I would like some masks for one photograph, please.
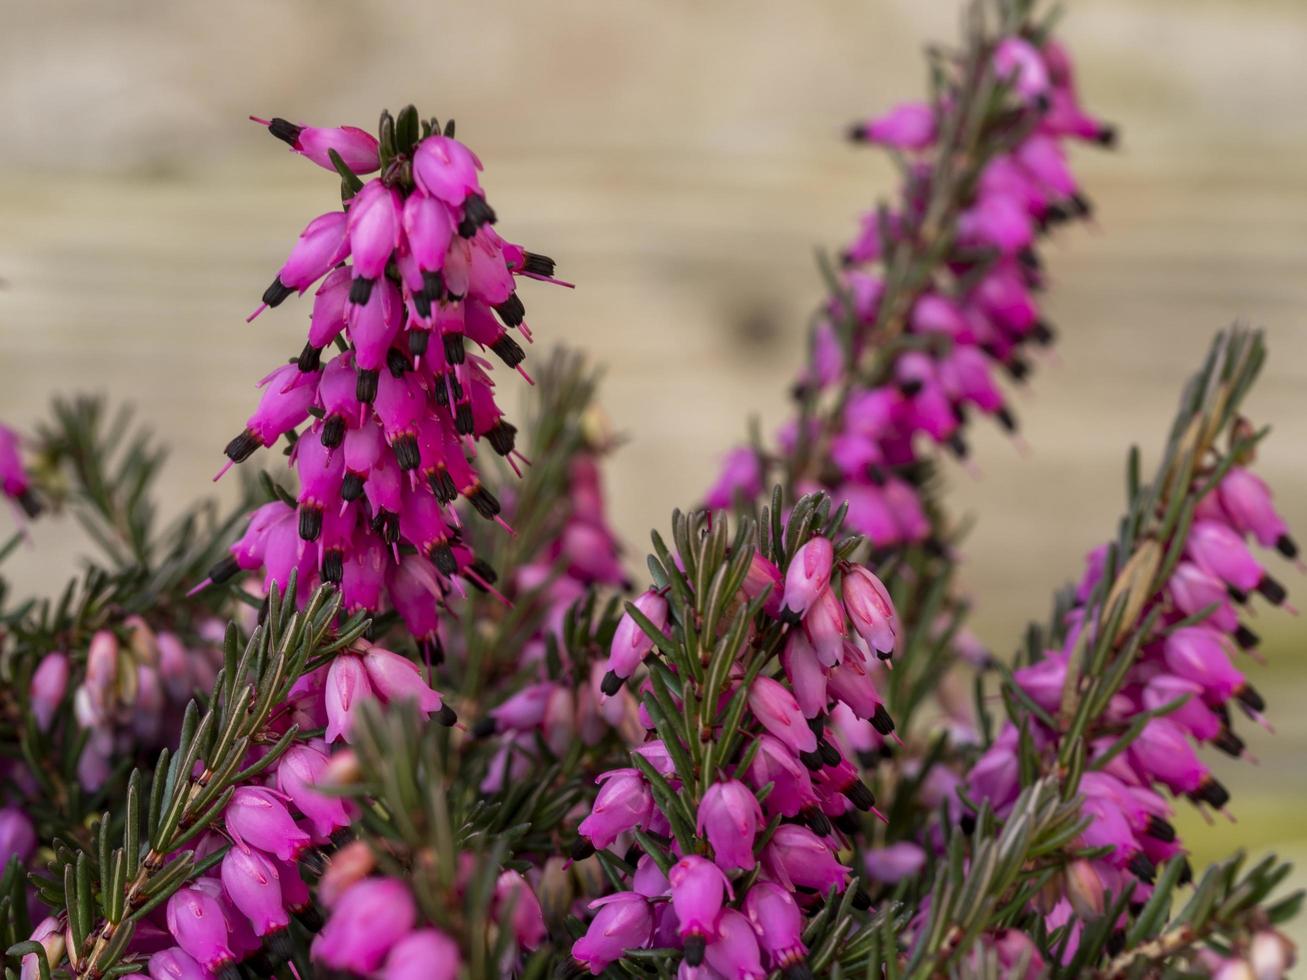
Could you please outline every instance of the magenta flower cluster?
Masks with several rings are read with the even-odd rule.
[[[911,474],[924,444],[943,446],[963,460],[969,453],[965,426],[969,413],[980,412],[1014,433],[1018,423],[995,376],[1002,371],[1019,382],[1029,373],[1028,346],[1052,341],[1053,331],[1042,315],[1037,296],[1045,280],[1035,248],[1041,232],[1057,222],[1087,214],[1089,207],[1067,162],[1064,144],[1069,138],[1111,143],[1112,131],[1083,112],[1077,98],[1069,55],[1052,39],[1037,45],[1021,37],[1008,37],[992,51],[992,75],[1008,86],[1016,117],[1010,129],[1025,136],[987,158],[972,187],[965,185],[947,229],[932,202],[941,170],[957,180],[953,159],[940,163],[940,123],[954,107],[947,90],[936,103],[905,104],[854,128],[854,138],[903,154],[907,176],[895,206],[866,213],[858,237],[846,248],[838,293],[829,301],[815,330],[808,364],[798,380],[799,390],[831,401],[830,418],[811,412],[789,422],[777,435],[782,458],[807,461],[791,467],[797,493],[826,488],[836,502],[848,502],[847,525],[881,549],[926,541],[934,530]],[[767,460],[751,447],[735,449],[705,501],[712,508],[731,507],[739,498],[754,500],[769,486]],[[904,248],[919,256],[921,284],[908,296],[900,295],[907,286],[889,280],[889,265]],[[867,355],[894,349],[868,383]],[[903,337],[896,349],[886,344]]]
[[[500,503],[486,487],[476,454],[486,446],[515,465],[515,429],[496,403],[490,362],[473,351],[488,351],[523,374],[524,351],[509,330],[531,339],[517,287],[519,277],[553,280],[553,261],[500,238],[480,183],[481,162],[451,131],[432,128],[426,136],[384,159],[377,139],[358,129],[300,127],[275,118],[268,129],[316,164],[354,174],[381,173],[359,186],[342,208],[310,221],[263,298],[272,307],[316,285],[307,344],[297,359],[272,371],[261,383],[265,393],[244,429],[225,449],[230,462],[239,462],[285,435],[296,439],[290,457],[300,479],[296,507],[275,500],[253,514],[247,532],[211,577],[217,581],[243,570],[264,569],[265,586],[284,585],[297,569],[302,596],[320,580],[339,585],[348,610],[396,610],[419,642],[438,644],[436,606],[463,579],[489,589],[495,574],[465,544],[455,503],[461,496],[484,518],[499,520]],[[341,351],[325,361],[323,352],[334,343]]]
[[[749,680],[743,726],[749,733],[749,761],[730,775],[722,770],[697,803],[695,849],[682,847],[645,774],[638,767],[611,770],[599,776],[600,791],[578,831],[586,843],[576,854],[630,842],[636,830],[665,841],[675,862],[665,869],[638,846],[629,889],[592,902],[596,915],[572,951],[575,961],[597,974],[631,948],[683,948],[687,965],[705,970],[703,976],[761,978],[778,969],[793,977],[808,976],[802,934],[808,916],[831,889],[845,889],[851,872],[836,856],[847,845],[839,827],[849,828],[855,811],[874,811],[875,802],[852,761],[894,731],[874,678],[895,650],[898,618],[883,584],[865,567],[837,560],[831,540],[815,535],[796,551],[785,573],[756,551],[740,593],[745,602],[766,595],[764,615],[771,624],[788,629],[780,673]],[[654,637],[628,612],[614,633],[604,688],[610,695],[636,676],[645,658],[657,655]],[[688,792],[667,745],[653,734],[653,722],[642,706],[640,714],[651,735],[634,751],[678,793]],[[659,590],[649,590],[633,602],[651,627],[667,630],[673,609]],[[744,682],[737,668],[723,704]],[[765,840],[763,832],[773,818],[781,822]],[[756,871],[748,888],[735,886]]]
[[[1049,918],[1050,927],[1066,921],[1072,912],[1102,911],[1103,896],[1132,890],[1140,902],[1148,897],[1156,865],[1184,852],[1171,823],[1172,809],[1168,794],[1221,810],[1230,796],[1195,749],[1206,744],[1236,758],[1244,754],[1244,741],[1234,732],[1234,709],[1260,722],[1265,702],[1234,663],[1239,651],[1254,652],[1259,639],[1245,622],[1253,592],[1277,607],[1285,604],[1286,591],[1248,547],[1252,541],[1294,560],[1299,553],[1263,482],[1247,468],[1234,467],[1202,501],[1183,541],[1183,555],[1162,588],[1141,611],[1141,619],[1155,609],[1160,613],[1124,683],[1097,724],[1122,728],[1145,711],[1157,711],[1127,748],[1080,778],[1081,811],[1091,818],[1079,842],[1086,848],[1111,848],[1105,857],[1072,865],[1066,895]],[[1098,609],[1088,604],[1104,573],[1106,546],[1089,554],[1086,572],[1077,589],[1078,604],[1066,616],[1066,641],[1034,664],[1015,671],[1014,680],[1034,703],[1056,717],[1066,681],[1084,632],[1093,629]],[[1018,730],[1009,722],[968,776],[972,798],[989,802],[1001,816],[1011,805],[1019,791]],[[1039,752],[1057,754],[1059,734],[1038,723],[1030,730]],[[1114,746],[1116,736],[1105,734],[1090,741],[1091,763]]]

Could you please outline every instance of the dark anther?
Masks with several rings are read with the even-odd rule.
[[[1207,777],[1198,789],[1188,794],[1190,798],[1198,802],[1205,802],[1217,809],[1221,809],[1229,801],[1230,797],[1228,790],[1217,780]]]
[[[515,327],[521,325],[525,317],[525,306],[515,292],[494,308],[505,324]]]
[[[842,758],[838,750],[824,738],[818,738],[818,752],[823,762],[829,766],[836,766],[840,763]]]
[[[1040,320],[1035,323],[1031,333],[1032,338],[1039,344],[1046,346],[1052,343],[1055,338],[1055,330],[1046,320]]]
[[[853,907],[861,911],[865,911],[871,908],[872,905],[870,896],[865,889],[858,888],[854,895],[851,903]]]
[[[469,501],[481,516],[490,519],[499,514],[501,509],[498,499],[489,491],[481,485],[477,485],[466,494]]]
[[[556,264],[554,259],[543,254],[526,251],[524,254],[523,271],[536,275],[547,277],[554,277],[556,269]]]
[[[297,367],[301,373],[311,373],[317,371],[320,366],[321,348],[315,347],[307,342],[297,359]]]
[[[474,429],[474,420],[470,402],[465,401],[457,405],[455,412],[455,429],[461,435],[469,435],[473,433]]]
[[[416,357],[424,356],[428,348],[430,335],[429,331],[414,329],[408,332],[408,346],[410,354]]]
[[[408,471],[416,469],[420,464],[420,455],[416,436],[410,433],[405,433],[396,439],[392,445],[395,456],[401,470]]]
[[[213,972],[214,980],[243,980],[243,975],[240,968],[234,963],[230,963]]]
[[[813,975],[807,965],[801,962],[788,965],[782,969],[782,974],[783,980],[814,980]]]
[[[465,392],[456,372],[451,370],[444,375],[445,381],[447,382],[451,398],[455,404],[462,400]]]
[[[437,667],[445,661],[445,650],[438,636],[418,641],[419,652],[426,663]]]
[[[781,610],[778,617],[782,623],[792,627],[797,625],[801,622],[802,616],[785,605]]]
[[[996,419],[1002,428],[1009,433],[1015,433],[1017,429],[1016,419],[1010,409],[1007,405],[1001,405],[994,414]]]
[[[287,962],[293,953],[294,946],[289,936],[289,928],[284,927],[265,934],[262,938],[267,951],[270,969],[264,974],[263,968],[259,968],[259,975],[272,975],[277,965]]]
[[[867,140],[868,136],[868,128],[863,124],[852,124],[847,131],[847,136],[850,141],[857,142],[863,142]]]
[[[803,820],[811,830],[820,836],[827,836],[833,829],[829,818],[824,812],[815,806],[802,812]]]
[[[1276,540],[1274,544],[1276,550],[1286,559],[1293,560],[1297,558],[1299,551],[1297,544],[1288,534],[1282,534]]]
[[[517,430],[512,424],[501,418],[486,434],[487,440],[495,451],[502,456],[506,456],[513,451],[515,444],[515,437]]]
[[[1287,592],[1283,585],[1269,575],[1263,575],[1256,587],[1257,591],[1273,605],[1279,606],[1287,597]]]
[[[443,335],[442,339],[446,361],[453,366],[464,363],[466,359],[466,351],[464,343],[464,334],[452,332]]]
[[[343,577],[343,552],[338,549],[331,549],[324,552],[322,567],[322,576],[325,581],[335,584],[339,583]]]
[[[1019,261],[1024,267],[1033,272],[1039,272],[1042,268],[1041,262],[1036,252],[1032,248],[1027,248],[1020,251],[1017,256]]]
[[[1091,201],[1082,194],[1077,192],[1069,199],[1076,215],[1082,217],[1087,217],[1091,215],[1093,211],[1093,206]]]
[[[959,829],[964,835],[969,836],[973,834],[976,828],[976,818],[974,814],[970,813],[964,813],[959,819]]]
[[[275,137],[294,147],[303,128],[280,117],[274,117],[268,125],[268,131]]]
[[[349,297],[349,302],[354,305],[361,306],[368,304],[375,283],[374,279],[359,277],[352,281]]]
[[[1182,857],[1181,871],[1178,879],[1178,883],[1183,886],[1192,882],[1193,878],[1193,872],[1192,867],[1187,857]]]
[[[969,454],[969,447],[960,432],[956,431],[947,439],[947,444],[952,452],[961,460],[965,460]]]
[[[846,834],[852,836],[860,832],[861,826],[856,810],[847,810],[829,821],[831,824]]]
[[[1126,942],[1126,935],[1123,929],[1115,929],[1109,934],[1106,944],[1106,948],[1110,955],[1114,957],[1118,956],[1124,951]]]
[[[1159,841],[1168,843],[1176,840],[1176,832],[1173,826],[1166,820],[1156,815],[1149,815],[1146,831],[1147,835]]]
[[[212,566],[208,573],[208,577],[214,584],[219,584],[228,580],[240,571],[240,567],[235,558],[229,555]]]
[[[570,855],[573,861],[579,861],[587,858],[595,853],[595,849],[588,839],[578,837],[571,848]]]
[[[401,350],[391,347],[387,353],[387,366],[392,376],[397,379],[402,377],[411,367],[408,357]]]
[[[356,387],[356,399],[363,404],[371,404],[376,396],[379,379],[379,372],[375,370],[359,370],[357,374]]]
[[[457,571],[457,561],[451,548],[446,544],[437,544],[431,548],[430,557],[438,570],[446,575],[454,575]]]
[[[16,499],[18,503],[28,518],[35,518],[42,512],[43,506],[39,499],[30,488],[21,493]]]
[[[1100,127],[1094,136],[1094,140],[1100,145],[1107,148],[1115,148],[1118,140],[1118,133],[1116,127],[1109,125],[1105,125]]]
[[[442,274],[438,271],[431,270],[422,272],[423,286],[422,292],[430,302],[439,302],[445,294],[445,284]]]
[[[859,764],[863,768],[869,769],[876,766],[880,760],[880,754],[875,750],[865,750],[859,750],[856,754],[856,758]]]
[[[227,457],[236,463],[244,462],[262,443],[250,432],[246,430],[229,442],[225,448],[224,452]]]
[[[464,238],[472,238],[483,225],[495,223],[497,219],[494,211],[487,203],[484,198],[478,195],[469,195],[464,202],[463,208],[464,216],[458,227],[459,235]]]
[[[605,696],[612,697],[616,695],[624,683],[624,679],[616,675],[614,671],[609,670],[604,676],[601,682],[601,691]]]
[[[820,752],[814,751],[812,752],[799,752],[800,761],[811,771],[817,771],[824,767]]]
[[[906,397],[911,398],[920,393],[924,386],[924,380],[917,378],[904,378],[897,381],[897,386],[900,392]]]
[[[1230,729],[1223,729],[1212,741],[1213,746],[1222,752],[1234,758],[1239,758],[1243,753],[1245,746],[1244,741]]]
[[[883,704],[878,704],[874,713],[870,721],[877,732],[883,736],[888,736],[895,730],[894,722]]]
[[[428,475],[428,483],[437,499],[443,504],[447,504],[453,501],[457,496],[457,489],[448,471],[443,466]]]
[[[525,354],[522,348],[512,337],[505,333],[498,338],[495,342],[491,344],[491,348],[504,362],[509,368],[514,368],[525,359]]]
[[[347,472],[342,483],[341,496],[344,501],[351,502],[358,499],[363,493],[365,480],[361,474],[354,472]]]
[[[321,508],[308,505],[301,505],[299,509],[299,537],[306,541],[316,541],[321,532],[323,520],[323,513]]]
[[[1141,853],[1137,853],[1131,859],[1127,867],[1139,879],[1146,882],[1152,882],[1156,875],[1156,866],[1147,856]]]
[[[706,938],[700,935],[692,935],[685,938],[683,948],[685,962],[692,967],[699,967],[703,962],[706,950]]]
[[[389,545],[397,543],[399,539],[399,519],[397,514],[382,510],[377,514],[373,521],[373,526],[381,535],[384,541]]]
[[[1240,623],[1233,634],[1235,641],[1240,648],[1245,651],[1253,649],[1259,644],[1260,640],[1259,636],[1244,624]]]
[[[1029,363],[1019,357],[1014,356],[1006,362],[1005,366],[1009,374],[1013,380],[1019,382],[1024,381],[1029,374],[1030,370]]]
[[[437,379],[432,391],[433,400],[437,406],[444,407],[449,404],[449,394],[448,387],[442,377]]]
[[[1233,601],[1239,604],[1246,604],[1248,600],[1248,593],[1231,585],[1227,587],[1227,592]]]
[[[1263,698],[1258,691],[1245,681],[1236,693],[1237,699],[1251,711],[1260,712],[1264,711],[1266,706]]]
[[[494,734],[497,727],[497,721],[492,717],[483,717],[474,724],[471,729],[471,734],[475,737],[480,738],[484,738]]]
[[[819,739],[823,737],[825,730],[825,719],[820,715],[815,717],[806,719],[806,724],[815,737]]]
[[[423,291],[420,290],[412,293],[414,307],[419,317],[424,320],[430,319],[432,311],[432,299]]]
[[[1071,215],[1065,207],[1059,203],[1055,202],[1049,205],[1042,216],[1042,224],[1046,227],[1052,227],[1070,220]]]
[[[268,307],[275,307],[279,305],[287,298],[295,292],[294,288],[284,285],[279,278],[275,278],[263,293],[262,300]]]
[[[488,585],[495,583],[498,578],[498,574],[492,566],[486,561],[480,558],[476,558],[468,565],[468,570],[473,573],[482,581]]]
[[[342,416],[333,415],[325,420],[320,437],[321,444],[328,449],[335,448],[342,443],[346,428],[345,420]]]
[[[856,780],[844,790],[844,794],[857,809],[864,811],[870,811],[875,805],[875,798],[871,791],[860,780]]]

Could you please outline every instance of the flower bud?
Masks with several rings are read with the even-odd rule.
[[[32,676],[29,689],[31,708],[39,731],[47,731],[66,693],[69,674],[69,660],[65,653],[56,651],[46,654],[41,660]]]
[[[66,947],[64,934],[57,919],[48,916],[36,926],[29,939],[39,943],[45,951],[47,963],[54,971],[60,965],[64,957]],[[41,975],[36,953],[29,953],[22,956],[20,968],[20,980],[35,980]]]
[[[800,619],[829,583],[834,555],[833,544],[825,537],[814,537],[797,550],[787,570],[782,600],[783,610]]]
[[[756,881],[745,897],[744,910],[768,958],[768,965],[774,969],[782,969],[801,961],[808,951],[802,941],[803,917],[790,891],[774,881]]]
[[[620,620],[613,636],[608,663],[608,672],[623,680],[630,678],[642,660],[654,649],[655,641],[637,623],[630,613],[625,613]],[[651,589],[636,598],[632,604],[660,630],[665,630],[668,621],[669,609],[667,601],[658,591]]]
[[[774,737],[796,752],[813,752],[817,749],[816,737],[808,726],[798,703],[793,694],[773,679],[759,676],[753,681],[748,697],[749,707],[756,718]]]
[[[433,928],[416,930],[398,941],[390,951],[380,975],[380,980],[456,980],[460,973],[461,962],[461,952],[456,942],[446,934]]]
[[[308,743],[291,746],[276,763],[276,780],[278,790],[289,798],[300,812],[312,823],[315,833],[322,837],[329,837],[335,830],[349,825],[350,821],[343,799],[320,792],[316,787],[322,784],[326,778],[330,760],[326,754]]]
[[[518,945],[528,950],[535,950],[546,940],[548,933],[540,903],[530,884],[519,872],[505,869],[496,881],[494,896],[496,915],[501,916],[511,908],[511,929]]]
[[[753,928],[746,917],[735,909],[727,908],[722,910],[717,926],[717,937],[707,945],[705,958],[708,966],[724,977],[734,980],[765,980],[767,973],[762,966],[758,941]]]
[[[603,784],[593,804],[591,813],[578,825],[578,834],[589,839],[595,849],[603,849],[612,844],[620,834],[644,824],[648,819],[653,806],[652,793],[637,769],[629,768],[611,770],[600,775],[595,782]]]
[[[330,968],[367,974],[379,968],[391,949],[412,930],[417,918],[417,910],[407,885],[395,878],[369,878],[355,883],[339,897],[325,926],[314,940],[311,949],[312,958]]]
[[[166,919],[169,930],[179,946],[206,970],[215,972],[234,961],[236,957],[230,946],[227,922],[221,905],[218,900],[196,887],[189,886],[182,888],[172,895],[167,904]]]
[[[324,738],[330,743],[342,738],[348,741],[359,703],[373,695],[371,683],[361,658],[352,653],[342,652],[335,656],[329,667],[324,695],[328,720]]]
[[[714,863],[695,854],[680,859],[668,872],[672,903],[678,919],[678,935],[685,939],[692,937],[711,939],[716,936],[716,929],[726,892],[730,891],[730,885],[721,869]],[[687,959],[691,955],[687,943]],[[692,960],[690,965],[699,965]]]
[[[223,886],[229,899],[250,922],[256,934],[261,937],[286,927],[289,922],[289,914],[284,904],[280,874],[276,866],[258,851],[251,848],[232,845],[223,859],[220,873]]]
[[[842,599],[854,628],[871,649],[886,657],[894,652],[900,627],[897,615],[889,594],[881,580],[868,569],[859,565],[850,565],[843,576],[841,586]]]
[[[375,854],[365,841],[355,840],[342,847],[333,854],[318,884],[319,897],[325,906],[332,908],[343,894],[357,882],[370,875],[376,864]]]
[[[805,826],[794,824],[781,824],[770,841],[764,855],[765,865],[772,876],[781,883],[814,889],[820,893],[826,893],[832,886],[841,887],[847,882],[849,869],[840,864],[824,841]]]
[[[755,838],[764,820],[761,808],[754,793],[738,780],[724,780],[711,785],[700,802],[697,815],[697,828],[699,833],[706,836],[713,849],[714,860],[722,870],[740,869],[751,870],[756,864],[753,848]]]
[[[274,855],[282,860],[294,860],[310,843],[309,835],[297,826],[284,804],[269,790],[251,786],[243,786],[236,789],[227,806],[224,817],[226,829],[238,843],[244,842]]]
[[[571,951],[574,960],[596,975],[600,974],[628,950],[645,948],[649,943],[653,930],[653,917],[649,902],[634,892],[619,892],[596,900],[589,905],[590,909],[600,909],[584,935],[573,944]]]

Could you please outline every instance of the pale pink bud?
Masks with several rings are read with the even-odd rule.
[[[310,836],[297,826],[284,804],[270,791],[259,787],[243,786],[236,789],[227,806],[224,817],[226,829],[238,843],[243,842],[259,848],[283,860],[293,860],[310,844]]]
[[[41,732],[48,730],[56,712],[62,702],[66,692],[69,675],[69,660],[65,653],[56,651],[46,654],[41,660],[32,676],[29,689],[30,703],[37,727]]]
[[[802,941],[803,916],[790,891],[775,882],[765,880],[756,882],[745,897],[744,910],[768,958],[768,965],[774,969],[781,969],[801,962],[807,951]]]
[[[396,943],[388,955],[379,980],[457,980],[462,962],[458,944],[446,934],[435,929],[422,929],[411,933]]]
[[[622,833],[642,825],[648,820],[653,804],[651,791],[637,769],[616,769],[601,774],[596,781],[602,785],[589,814],[578,826],[578,833],[589,839],[596,849],[607,848]]]
[[[844,642],[847,631],[843,607],[832,589],[828,587],[823,589],[809,606],[803,618],[803,628],[821,664],[826,667],[834,666],[843,658]]]
[[[235,955],[229,945],[228,925],[221,905],[218,900],[196,887],[183,887],[171,896],[167,904],[166,917],[168,928],[179,946],[206,970],[215,972],[234,961]]]
[[[753,681],[748,697],[750,709],[759,722],[776,738],[796,752],[813,752],[817,749],[816,737],[808,726],[798,703],[793,694],[775,680],[765,677],[758,677]]]
[[[707,945],[705,957],[708,966],[728,980],[765,980],[767,973],[762,966],[758,941],[751,923],[742,913],[730,908],[722,909],[717,925],[717,937]]]
[[[844,606],[855,629],[869,647],[885,658],[892,654],[897,644],[899,621],[889,593],[879,578],[867,568],[859,565],[850,565],[842,576],[841,591]]]
[[[823,537],[814,537],[797,550],[786,572],[783,607],[796,617],[802,617],[829,583],[834,555],[833,543]]]
[[[648,945],[653,932],[653,916],[649,903],[635,892],[619,892],[594,901],[588,907],[600,910],[590,924],[585,935],[574,943],[571,950],[573,958],[594,975],[598,975],[630,949],[641,949]]]
[[[391,949],[412,930],[417,918],[416,906],[407,885],[395,878],[372,878],[357,882],[339,898],[326,924],[312,943],[311,955],[314,959],[331,968],[366,974],[379,968]]]

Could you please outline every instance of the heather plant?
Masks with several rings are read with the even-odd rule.
[[[476,155],[445,125],[408,107],[368,131],[257,119],[274,137],[339,179],[340,204],[308,223],[250,319],[313,291],[307,343],[262,380],[258,405],[226,448],[227,468],[283,444],[287,465],[246,477],[232,514],[202,500],[160,529],[152,486],[165,457],[151,436],[95,400],[60,401],[30,437],[0,426],[0,487],[19,521],[0,558],[23,546],[28,520],[71,514],[88,534],[85,568],[57,598],[28,597],[0,579],[0,925],[6,978],[375,977],[394,980],[595,975],[746,980],[821,977],[1282,977],[1295,953],[1278,928],[1302,901],[1277,890],[1289,869],[1272,858],[1192,868],[1172,821],[1175,806],[1232,807],[1198,750],[1247,754],[1235,718],[1271,712],[1243,665],[1259,642],[1247,619],[1253,603],[1287,606],[1287,589],[1254,544],[1295,562],[1298,547],[1253,467],[1262,437],[1241,408],[1266,357],[1261,334],[1237,327],[1220,334],[1185,393],[1153,479],[1144,480],[1138,449],[1128,456],[1125,517],[1007,664],[969,634],[955,576],[960,535],[943,502],[940,453],[969,463],[968,416],[984,415],[1018,438],[1006,381],[1022,383],[1054,332],[1041,313],[1043,236],[1092,210],[1065,157],[1069,140],[1112,145],[1115,131],[1080,108],[1070,56],[1030,0],[972,0],[957,49],[931,48],[929,96],[855,125],[853,140],[888,149],[901,175],[899,197],[865,215],[855,240],[821,268],[827,285],[795,388],[796,416],[774,442],[737,448],[700,507],[674,512],[639,572],[608,523],[602,464],[615,445],[597,403],[598,374],[578,353],[556,352],[528,375],[523,278],[558,283],[553,261],[501,238]],[[490,356],[533,386],[521,420],[503,416]]]

